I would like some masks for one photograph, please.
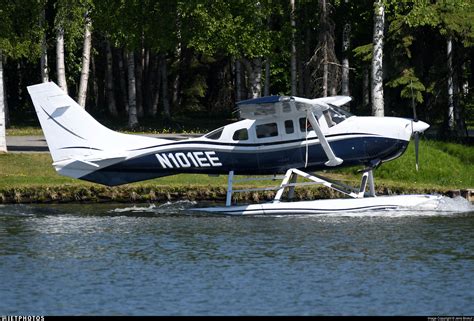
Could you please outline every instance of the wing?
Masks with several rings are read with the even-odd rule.
[[[242,119],[254,119],[252,120],[274,117],[285,116],[289,114],[297,114],[306,115],[307,111],[323,111],[329,108],[329,105],[341,106],[349,102],[352,98],[348,96],[335,96],[312,99],[290,96],[267,96],[258,98],[241,101],[237,103],[237,108]]]

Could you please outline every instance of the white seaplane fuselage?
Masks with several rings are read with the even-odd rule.
[[[63,175],[111,186],[182,173],[225,174],[232,172],[239,175],[272,174],[285,173],[290,167],[310,171],[353,165],[372,166],[397,158],[405,151],[413,132],[423,132],[429,126],[421,121],[415,122],[409,119],[389,117],[356,117],[342,110],[338,107],[349,101],[350,97],[341,96],[313,99],[273,96],[238,102],[241,120],[215,130],[201,137],[177,141],[114,132],[101,125],[56,85],[50,82],[27,87],[34,105],[52,156],[55,169]]]

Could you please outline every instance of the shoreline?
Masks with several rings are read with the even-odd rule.
[[[165,186],[153,185],[108,187],[100,185],[96,186],[69,185],[17,187],[0,189],[0,204],[48,204],[71,203],[107,203],[161,202],[185,200],[201,202],[211,201],[224,203],[226,198],[226,187],[220,186]],[[444,190],[425,188],[408,188],[384,186],[380,186],[376,188],[376,195],[427,194],[436,194],[451,197],[461,196],[474,203],[474,190],[467,189],[459,190]],[[302,200],[344,198],[342,194],[325,188],[317,187],[295,189],[295,201]],[[264,192],[250,192],[234,194],[233,200],[239,202],[254,202],[269,201],[273,199],[276,191],[266,191]]]
[[[226,197],[227,181],[225,175],[217,177],[195,174],[181,174],[135,183],[111,187],[78,180],[59,175],[51,165],[52,159],[48,152],[31,152],[34,146],[38,149],[48,149],[43,136],[24,136],[18,141],[10,141],[19,151],[0,154],[0,204],[57,203],[93,203],[116,202],[124,203],[143,202],[162,202],[182,200],[224,202]],[[429,141],[421,141],[425,152],[422,171],[416,173],[413,168],[414,161],[414,150],[409,150],[400,158],[378,170],[376,177],[376,194],[381,195],[424,194],[435,194],[453,197],[462,196],[474,203],[474,182],[472,177],[474,149],[457,144]],[[296,189],[296,200],[343,198],[342,194],[323,188],[305,186]],[[325,172],[328,178],[339,181],[356,188],[360,183],[360,175],[350,168],[344,171]],[[251,192],[234,194],[234,199],[239,203],[247,202],[252,203],[267,201],[273,198],[275,191],[268,192]],[[239,188],[265,187],[259,183],[243,183]],[[168,138],[181,139],[175,134],[169,134]]]

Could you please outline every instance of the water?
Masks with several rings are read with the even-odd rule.
[[[474,315],[474,208],[462,199],[446,200],[442,208],[434,212],[383,212],[336,215],[250,217],[233,217],[192,213],[187,208],[200,205],[189,202],[147,205],[104,204],[82,205],[0,205],[0,315],[305,315]]]

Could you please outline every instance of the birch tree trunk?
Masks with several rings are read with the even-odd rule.
[[[384,105],[383,82],[383,49],[384,27],[384,5],[382,0],[378,0],[375,4],[373,39],[372,75],[372,83],[371,87],[372,95],[372,115],[383,117],[384,115]]]
[[[9,110],[6,84],[7,84],[8,80],[6,73],[3,73],[3,87],[4,99],[4,103],[5,123],[5,128],[9,128],[10,126],[10,114]],[[3,65],[5,65],[5,62],[3,62]],[[5,58],[6,61],[6,56],[4,56]]]
[[[451,66],[447,69],[451,69],[449,72],[452,84],[452,104],[454,107],[453,111],[455,135],[460,138],[468,136],[467,126],[463,115],[464,115],[462,99],[465,92],[462,89],[465,83],[465,76],[471,72],[464,68],[466,59],[465,54],[465,48],[461,45],[457,45],[450,36],[452,50],[450,55],[451,59]]]
[[[165,54],[161,55],[160,63],[161,69],[160,67],[161,75],[162,94],[163,108],[163,114],[166,119],[169,119],[171,115],[170,110],[170,105],[168,95],[168,90],[167,69],[167,64]]]
[[[454,114],[454,101],[453,94],[454,90],[453,81],[453,74],[452,49],[452,38],[450,35],[447,40],[447,58],[448,80],[447,88],[448,92],[448,113],[447,118],[448,122],[448,126],[451,131],[454,131],[455,127]]]
[[[463,115],[463,110],[461,100],[462,94],[460,88],[463,80],[462,73],[462,63],[458,63],[463,59],[457,59],[454,61],[458,61],[457,65],[454,69],[453,79],[454,99],[454,114],[456,131],[458,137],[467,137],[468,131],[467,133],[467,129]],[[461,70],[461,73],[458,71]]]
[[[145,115],[150,115],[152,107],[152,97],[154,85],[153,70],[154,66],[153,65],[153,59],[150,59],[150,50],[145,48],[144,55],[144,82],[143,89],[144,87],[143,100],[143,107]]]
[[[327,43],[327,34],[326,30],[323,30],[323,44],[322,48],[323,52],[323,81],[322,86],[323,92],[321,96],[326,97],[328,93],[328,55],[327,50],[328,52]],[[326,0],[321,0],[321,7],[322,13],[321,11],[322,20],[325,23],[327,19],[327,11]]]
[[[119,50],[118,53],[118,63],[120,79],[120,87],[122,102],[125,111],[128,115],[129,108],[127,94],[126,76],[126,72],[124,66],[124,62],[126,54],[124,50]]]
[[[143,89],[143,50],[144,49],[140,48],[137,56],[136,63],[136,102],[137,114],[140,119],[144,116],[143,101],[143,92],[142,87]]]
[[[176,74],[173,78],[172,85],[172,95],[171,99],[172,105],[175,109],[181,105],[181,93],[182,79],[184,55],[184,51],[186,51],[186,47],[183,47],[182,34],[182,15],[179,5],[176,11],[176,21],[175,25],[176,35],[176,40],[177,40],[175,48],[176,66]]]
[[[152,88],[152,93],[151,112],[151,116],[155,118],[158,113],[158,108],[160,95],[161,77],[161,72],[159,59],[160,58],[155,55],[152,57],[152,61],[151,65],[153,66],[152,71],[152,78],[153,80],[151,88]]]
[[[106,83],[106,92],[108,111],[113,117],[117,117],[118,115],[115,97],[114,92],[113,69],[113,58],[109,40],[106,40],[106,75],[105,79]]]
[[[343,32],[342,47],[343,58],[342,61],[342,68],[341,87],[342,95],[348,96],[350,95],[349,84],[349,60],[348,55],[350,47],[350,43],[351,25],[349,21],[347,20],[344,26]],[[345,0],[346,8],[349,0]]]
[[[237,102],[242,100],[242,94],[241,96],[242,91],[241,80],[241,64],[239,59],[236,59],[235,64],[235,72],[236,96],[236,100]]]
[[[311,95],[311,72],[309,67],[305,62],[309,59],[310,55],[310,51],[311,31],[307,28],[305,35],[304,54],[303,58],[300,58],[300,64],[302,67],[302,76],[303,89],[304,97],[308,97],[308,99]]]
[[[5,106],[5,101],[6,99],[4,90],[3,67],[3,55],[1,49],[0,50],[0,153],[6,153],[7,151],[6,140],[6,127]]]
[[[40,23],[43,30],[43,32],[41,42],[41,52],[40,65],[42,82],[49,82],[49,70],[48,61],[47,48],[46,33],[46,29],[45,24],[46,26],[45,15],[45,9],[43,9],[40,19]]]
[[[368,68],[364,68],[363,71],[363,94],[362,92],[363,106],[365,107],[369,106],[370,102],[370,88],[369,90],[370,85],[369,72]]]
[[[261,89],[262,67],[262,63],[261,58],[255,58],[251,61],[244,58],[242,61],[246,68],[248,75],[250,86],[250,94],[249,98],[257,98],[261,96]]]
[[[181,81],[182,63],[183,65],[181,54],[179,55],[181,56],[177,56],[177,62],[176,74],[172,82],[172,104],[175,108],[179,106],[180,106],[180,95]]]
[[[129,128],[135,128],[139,125],[137,117],[136,100],[136,94],[135,71],[135,56],[133,50],[128,53],[128,95],[129,99],[128,106],[129,104],[128,117],[128,124]]]
[[[347,56],[345,56],[342,61],[342,78],[341,82],[342,86],[341,91],[342,95],[349,96],[350,96],[349,85],[349,61]]]
[[[0,153],[7,153],[6,128],[5,105],[5,100],[6,100],[4,88],[3,83],[3,56],[1,48],[0,51]]]
[[[64,30],[62,26],[59,26],[56,33],[56,58],[57,72],[58,84],[61,89],[67,94],[68,92],[66,78],[65,70],[64,53]]]
[[[291,95],[294,96],[296,95],[297,85],[297,72],[296,57],[295,34],[296,23],[295,22],[295,0],[290,0],[290,6],[291,10],[290,15],[290,21],[292,30],[291,31],[291,68]]]
[[[265,73],[264,92],[264,96],[269,96],[270,94],[270,62],[269,57],[267,57],[265,63]]]
[[[85,108],[85,102],[86,104],[88,82],[89,74],[90,62],[91,40],[91,21],[89,17],[86,17],[84,32],[84,38],[82,58],[82,67],[80,81],[78,96],[78,103],[81,107]]]
[[[100,88],[103,89],[99,91],[99,85],[98,81],[99,77],[97,73],[97,66],[96,59],[93,54],[92,56],[91,54],[91,76],[92,84],[91,88],[92,92],[92,98],[94,102],[93,105],[94,108],[97,108],[99,105],[102,97],[100,96],[104,93],[105,89],[106,88]]]

